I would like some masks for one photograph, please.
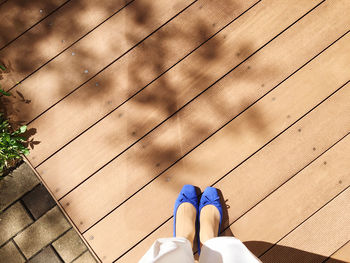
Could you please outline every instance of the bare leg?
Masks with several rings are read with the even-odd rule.
[[[176,214],[176,237],[183,237],[189,240],[193,248],[193,243],[195,235],[196,210],[194,206],[192,204],[188,203],[182,203],[178,208]]]
[[[200,218],[200,240],[202,244],[206,241],[210,239],[218,236],[219,225],[220,221],[220,214],[218,210],[215,206],[211,205],[207,205],[201,209]]]

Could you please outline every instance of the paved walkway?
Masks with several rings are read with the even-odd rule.
[[[96,262],[85,245],[60,210],[50,195],[27,164],[23,163],[7,177],[0,181],[0,262],[13,263],[20,263],[24,262],[37,263],[60,263],[64,262],[85,263]]]

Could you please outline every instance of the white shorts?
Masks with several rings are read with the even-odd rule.
[[[205,242],[202,247],[199,262],[202,263],[232,263],[236,262],[243,263],[257,263],[261,261],[254,256],[241,241],[233,237],[216,237]],[[151,247],[141,259],[138,263],[193,263],[194,259],[191,244],[187,239],[174,237],[172,238],[161,238],[155,241]]]

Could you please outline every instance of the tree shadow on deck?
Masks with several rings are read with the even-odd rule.
[[[243,96],[238,98],[232,104],[232,97],[226,97],[216,91],[218,78],[213,76],[211,71],[202,70],[210,67],[225,57],[222,47],[227,36],[221,34],[211,38],[218,30],[216,24],[199,16],[191,29],[185,29],[175,25],[170,29],[176,34],[171,34],[165,30],[161,30],[141,44],[142,54],[137,61],[128,64],[128,97],[134,96],[134,88],[150,81],[146,72],[152,71],[152,76],[160,76],[143,91],[127,102],[136,111],[131,113],[131,118],[126,114],[127,132],[131,136],[138,139],[143,148],[130,152],[130,166],[141,166],[145,168],[144,176],[152,178],[156,175],[154,171],[160,175],[180,159],[237,114],[249,107],[253,103]],[[173,54],[173,46],[164,44],[175,40],[179,42],[184,41],[192,41],[201,45],[193,53],[179,64],[173,67],[170,72],[163,73],[167,70],[166,65],[169,59],[168,54]],[[250,110],[247,120],[250,127],[263,133],[267,126],[263,116],[256,106]],[[245,59],[255,51],[250,43],[233,48],[238,61]],[[250,68],[242,65],[235,69],[240,74],[235,74],[236,81],[243,80],[255,82],[249,76]],[[196,107],[197,116],[193,115],[188,119],[189,109],[194,104],[201,105],[204,112],[200,113]],[[165,180],[170,182],[169,186],[177,190],[182,187],[182,183],[177,185],[167,176]],[[261,69],[260,75],[269,75],[273,68]],[[193,9],[203,10],[203,4],[199,2],[193,5]],[[141,16],[144,9],[148,11],[147,7],[141,6],[136,12]],[[208,2],[206,8],[214,8],[214,3]],[[155,135],[162,136],[169,134],[167,139],[160,139]],[[232,133],[244,132],[244,130],[234,129]],[[152,128],[157,127],[153,130],[149,129],[149,123],[153,123]],[[144,136],[144,131],[153,131],[148,135]],[[152,19],[151,15],[146,17],[142,20]],[[217,122],[213,119],[226,120]],[[154,121],[152,115],[157,115]],[[138,122],[134,119],[145,120]],[[181,75],[181,82],[177,79]],[[162,123],[158,120],[167,121]],[[239,7],[237,2],[235,7]],[[235,114],[231,114],[234,109]],[[231,90],[235,89],[232,85]]]
[[[5,90],[16,88],[12,94],[17,95],[17,101],[12,98],[6,104],[7,114],[13,123],[24,124],[46,111],[46,106],[39,110],[41,102],[33,99],[33,93],[27,96],[26,92],[33,87],[22,87],[21,83],[13,87],[6,85],[13,82],[11,78],[11,72],[24,77],[29,75],[44,63],[53,57],[46,57],[47,51],[43,52],[42,45],[50,42],[46,39],[52,38],[50,45],[57,46],[57,52],[64,49],[74,42],[74,38],[67,39],[67,34],[73,32],[81,32],[84,22],[75,18],[84,16],[88,11],[82,0],[66,4],[41,22],[3,50],[2,57],[4,65],[10,69],[7,77],[10,81],[5,83]],[[154,76],[159,77],[170,67],[169,54],[173,54],[170,43],[175,40],[185,42],[194,42],[196,46],[204,42],[218,30],[216,23],[205,20],[202,16],[195,20],[193,29],[185,31],[181,24],[172,26],[171,31],[159,30],[152,36],[140,43],[140,52],[136,61],[130,60],[127,67],[128,75],[127,93],[119,95],[128,99],[145,86],[154,81]],[[107,97],[103,95],[110,93],[114,90],[112,77],[103,78],[97,88],[95,83],[100,74],[93,75],[96,70],[90,70],[83,65],[98,64],[99,56],[94,56],[94,52],[82,46],[77,50],[74,49],[75,44],[70,49],[78,59],[66,58],[64,67],[60,64],[49,63],[35,74],[40,74],[43,70],[47,70],[47,74],[55,76],[47,87],[35,88],[39,94],[45,90],[57,88],[49,87],[53,84],[60,89],[53,91],[59,94],[53,103],[55,103],[72,92],[81,89],[85,90],[84,96],[80,96],[80,100],[75,100],[76,110],[72,115],[77,115],[92,103],[99,103]],[[142,96],[136,96],[131,100],[127,102],[136,109],[142,104],[141,110],[146,107],[150,109],[150,114],[154,110],[161,113],[164,119],[172,114],[200,92],[204,87],[199,85],[206,82],[205,87],[213,82],[211,77],[199,72],[198,68],[189,65],[181,70],[178,75],[186,76],[190,82],[195,82],[187,92],[191,94],[186,101],[179,101],[178,97],[183,93],[182,87],[175,86],[165,76],[157,79],[157,91],[148,94],[142,90]],[[130,15],[125,17],[126,37],[128,44],[135,45],[139,39],[133,35],[133,28],[138,27],[138,31],[150,31],[150,25],[156,24],[154,13],[150,4],[140,1],[135,1],[127,7]],[[213,38],[196,51],[200,56],[197,62],[204,65],[212,61],[218,60],[224,56],[221,51],[221,43],[217,38]],[[153,165],[164,162],[158,157],[176,156],[176,160],[183,155],[181,143],[177,142],[175,146],[167,145],[164,149],[164,154],[156,154],[149,165]],[[128,132],[133,137],[139,138],[144,135],[146,131],[140,123],[127,118]],[[192,125],[192,136],[185,141],[189,141],[201,134],[208,134],[208,123],[202,120]],[[223,109],[223,101],[210,101],[205,105],[221,116]],[[246,57],[253,51],[247,42],[247,46],[238,47],[237,56]],[[73,74],[77,86],[67,86],[66,77]],[[20,46],[18,50],[11,47],[19,44],[22,38],[30,41],[30,45]],[[106,6],[94,6],[98,12],[106,12],[112,5]],[[189,8],[203,10],[203,1],[199,1]],[[234,3],[222,8],[229,10],[239,7],[239,3]],[[204,7],[208,10],[215,8],[215,4],[208,1]],[[106,46],[112,50],[116,49],[111,42],[106,42]],[[106,105],[114,104],[113,100],[107,99]],[[155,145],[153,150],[158,151],[160,145]],[[36,101],[35,107],[30,105],[31,101]],[[94,78],[86,83],[90,76]],[[24,54],[28,59],[23,60]],[[182,124],[179,118],[178,125]],[[257,123],[253,119],[252,124]],[[63,128],[61,132],[66,132]]]
[[[123,137],[131,144],[138,142],[122,155],[130,154],[130,168],[127,173],[115,176],[129,178],[129,173],[133,173],[133,166],[143,167],[144,172],[135,177],[136,183],[141,178],[144,182],[135,191],[164,172],[195,147],[252,103],[241,94],[236,96],[234,82],[230,86],[232,96],[223,96],[216,92],[219,82],[197,97],[202,92],[217,81],[218,77],[214,74],[216,62],[226,57],[227,51],[223,50],[223,44],[230,36],[221,34],[207,40],[219,30],[217,22],[209,21],[205,14],[217,6],[211,1],[200,1],[196,2],[171,22],[138,44],[141,39],[134,31],[141,32],[149,32],[157,22],[152,4],[136,0],[127,7],[128,13],[123,17],[125,29],[115,28],[115,36],[105,40],[105,46],[80,45],[84,39],[69,47],[75,41],[72,32],[81,32],[84,22],[76,17],[83,17],[87,9],[82,0],[69,3],[71,8],[65,8],[62,16],[53,13],[25,35],[30,41],[31,45],[23,47],[18,55],[15,48],[4,58],[5,66],[11,65],[12,72],[26,77],[53,57],[47,55],[50,49],[46,45],[51,37],[57,53],[69,48],[65,54],[58,57],[36,72],[22,83],[37,78],[37,82],[32,82],[39,85],[40,75],[45,69],[49,78],[34,89],[39,93],[50,90],[48,98],[52,104],[76,96],[72,104],[64,106],[72,110],[59,130],[53,129],[51,136],[41,143],[55,143],[55,133],[59,132],[67,135],[67,141],[71,140],[71,127],[75,128],[75,123],[70,121],[70,115],[85,118],[93,124],[96,120],[81,114],[93,104],[99,104],[98,110],[112,115],[125,121],[125,126],[105,131],[103,126],[99,126],[99,134],[103,134],[104,144],[110,145],[116,142],[116,136]],[[39,115],[43,116],[55,109],[43,105],[47,98],[39,100],[32,94],[28,97],[26,91],[34,87],[19,85],[12,87],[14,91],[20,91],[18,98],[30,102],[12,110],[18,122],[30,122]],[[252,78],[251,72],[256,68],[243,64],[233,71],[235,81],[246,81],[258,89],[262,85]],[[268,128],[258,108],[254,107],[250,111],[248,127],[261,132]],[[236,55],[232,67],[254,52],[253,44],[246,42],[229,50]],[[191,26],[186,27],[181,23],[172,23],[183,16],[190,8],[195,14],[205,12],[193,19]],[[89,151],[84,164],[76,163],[71,167],[66,167],[65,176],[70,176],[70,169],[77,169],[88,163],[95,162],[98,151]],[[211,115],[202,114],[197,107],[198,116],[194,115],[186,119],[188,112],[184,115],[185,110],[200,101],[202,109]],[[102,75],[106,70],[100,72],[108,62],[118,63],[125,58],[124,64],[120,64],[119,71]],[[127,55],[119,59],[109,55],[120,52],[121,47],[139,45],[127,54],[135,53],[135,57]],[[169,175],[163,178],[170,189],[175,192],[182,187],[182,182],[174,183]],[[227,12],[240,6],[238,2],[234,4],[221,3],[223,9]],[[258,74],[263,75],[278,69],[273,67],[260,69]],[[181,58],[198,46],[197,50],[167,72]],[[111,6],[101,6],[96,4],[95,9],[105,13]],[[127,71],[127,81],[122,79],[117,85],[114,81],[119,75],[123,76]],[[65,158],[71,159],[84,153],[77,152]],[[119,44],[117,35],[123,33],[125,38]],[[124,102],[130,108],[125,114],[122,109]],[[234,128],[231,133],[242,133],[244,129]],[[55,119],[49,119],[47,126],[55,124]],[[117,96],[114,92],[119,86],[123,86]],[[112,159],[101,160],[101,167]],[[34,57],[23,62],[24,55]],[[137,145],[142,146],[135,151],[129,151]],[[120,151],[116,152],[114,158],[119,158]],[[95,145],[95,148],[104,148],[104,145]],[[135,192],[128,189],[130,197]],[[119,205],[122,200],[118,200],[114,205]],[[48,49],[42,52],[43,45]],[[115,102],[116,96],[122,99]],[[57,145],[57,149],[65,145]],[[95,207],[92,199],[91,206]],[[62,12],[63,8],[55,13]],[[190,101],[196,97],[196,101]]]
[[[99,61],[102,55],[97,52],[91,52],[91,45],[79,46],[80,38],[90,36],[89,32],[97,26],[103,26],[104,20],[114,15],[118,15],[118,10],[129,2],[125,0],[105,0],[104,3],[81,0],[64,2],[59,0],[45,1],[38,0],[32,1],[28,4],[21,0],[7,2],[1,5],[2,9],[8,13],[24,12],[25,15],[7,16],[6,25],[0,31],[0,36],[7,44],[1,47],[0,52],[1,63],[9,70],[0,81],[3,89],[15,95],[19,92],[29,101],[28,105],[18,104],[16,98],[9,98],[13,106],[6,110],[9,117],[14,122],[30,122],[66,96],[83,83],[94,75],[93,65],[97,64],[100,69],[104,67]],[[19,30],[15,25],[21,25],[25,28],[19,34],[13,35],[14,28]],[[113,50],[118,49],[109,42],[107,47]],[[95,94],[97,89],[94,85]],[[31,20],[30,24],[26,19]],[[84,100],[78,103],[85,103]],[[91,96],[92,101],[94,96]]]
[[[12,41],[20,36],[24,32],[37,23],[46,16],[57,8],[59,8],[66,1],[62,0],[51,0],[47,1],[37,0],[28,1],[22,0],[8,1],[4,0],[0,0],[0,12],[2,15],[2,24],[0,28],[0,50],[9,45]]]

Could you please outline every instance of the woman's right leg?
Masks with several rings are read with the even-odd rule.
[[[219,263],[233,263],[237,262],[242,263],[258,263],[262,261],[255,257],[241,241],[233,237],[217,237],[208,240],[203,244],[199,261],[201,263],[210,263],[214,262]]]
[[[200,239],[202,244],[201,253],[199,260],[200,263],[232,263],[236,262],[243,263],[256,263],[261,261],[256,258],[247,248],[241,241],[233,237],[217,237],[219,226],[220,219],[220,215],[219,211],[214,205],[208,205],[203,207],[200,214]]]

